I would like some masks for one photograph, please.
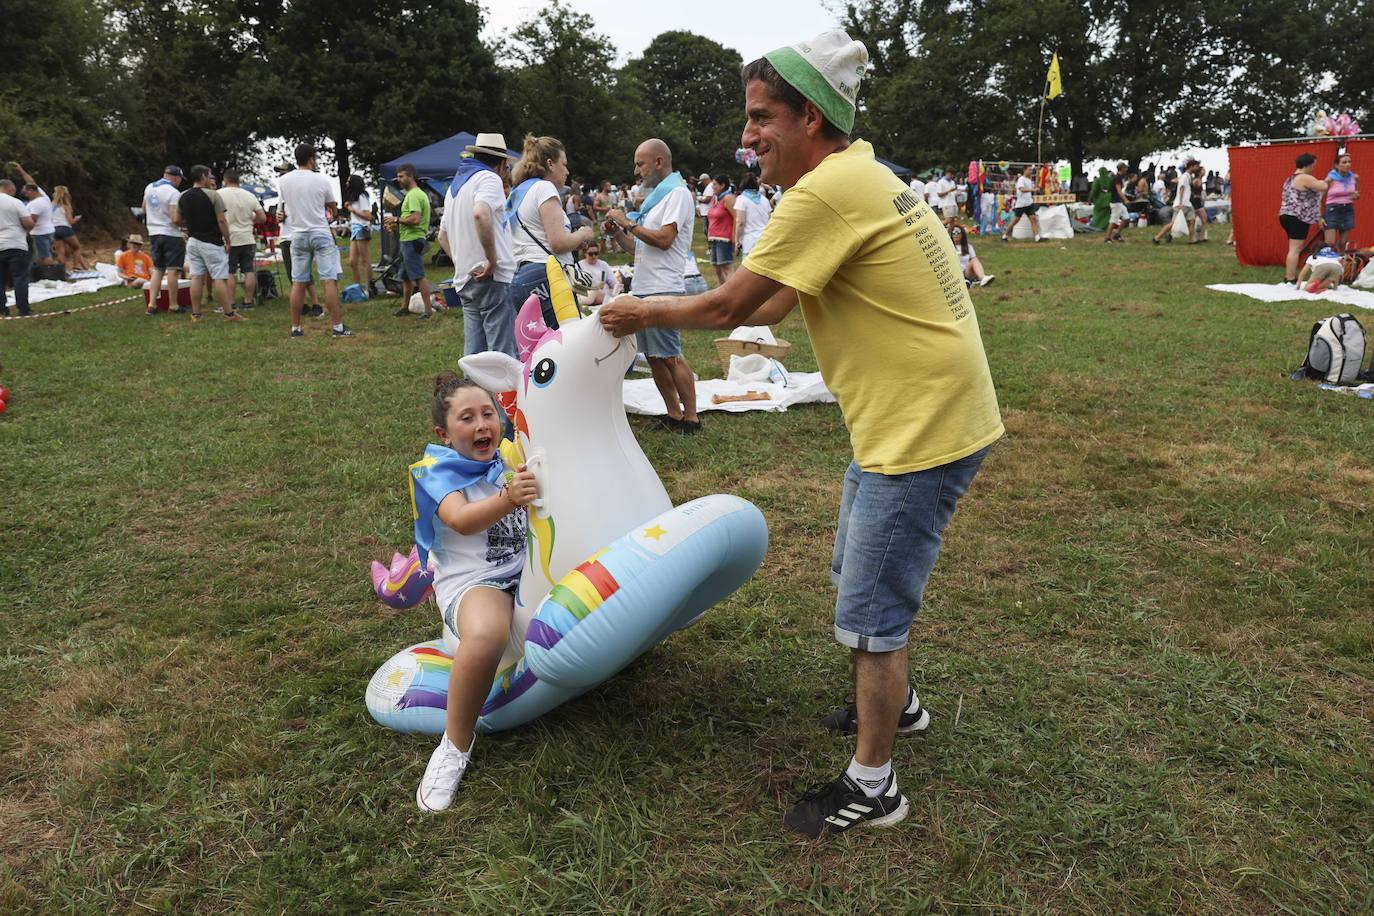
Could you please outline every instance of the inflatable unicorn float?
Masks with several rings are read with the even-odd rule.
[[[520,360],[494,351],[461,358],[463,373],[498,396],[512,423],[516,440],[502,442],[502,457],[509,468],[524,463],[535,473],[540,497],[529,507],[526,561],[516,596],[510,640],[476,725],[481,733],[517,728],[606,680],[668,636],[689,625],[751,578],[761,565],[767,545],[767,526],[758,508],[738,497],[719,493],[673,507],[662,484],[633,435],[625,414],[620,386],[637,353],[633,338],[614,339],[596,320],[582,320],[558,262],[548,258],[548,277],[558,329],[547,328],[536,296],[529,298],[516,319]],[[440,735],[445,727],[448,675],[459,636],[443,623],[442,638],[410,647],[388,660],[373,676],[366,693],[367,708],[378,724],[400,731]],[[417,604],[429,591],[429,574],[413,549],[409,557],[396,555],[390,568],[373,563],[373,582],[379,598],[394,607]]]

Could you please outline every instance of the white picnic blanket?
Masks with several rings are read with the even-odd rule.
[[[1343,386],[1324,383],[1320,383],[1318,387],[1323,390],[1344,394],[1357,396],[1366,399],[1374,399],[1374,383],[1366,383],[1356,386]]]
[[[791,406],[803,403],[830,403],[836,401],[825,385],[819,372],[809,373],[789,373],[789,386],[760,381],[734,382],[723,379],[696,380],[697,408],[699,412],[713,411],[741,412],[755,410],[782,412]],[[626,380],[623,386],[623,400],[627,412],[644,415],[666,415],[666,409],[661,395],[652,379]],[[712,395],[741,395],[752,391],[769,394],[769,400],[735,401],[720,404],[712,403]]]
[[[1344,287],[1315,294],[1296,289],[1290,284],[1242,283],[1244,284],[1219,284],[1209,285],[1207,289],[1240,294],[1263,302],[1303,301],[1315,302],[1322,301],[1368,309],[1374,309],[1374,293]]]
[[[79,294],[93,292],[105,287],[121,285],[116,266],[98,262],[94,271],[86,271],[72,276],[81,278],[65,281],[38,281],[29,283],[29,300],[31,304]],[[6,299],[6,305],[15,305],[13,293],[9,292]]]

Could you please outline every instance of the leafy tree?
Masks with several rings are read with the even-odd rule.
[[[503,40],[500,51],[508,63],[507,77],[514,106],[506,137],[516,149],[525,133],[554,136],[564,143],[574,175],[582,176],[624,174],[632,162],[639,120],[633,104],[638,100],[633,91],[617,93],[614,46],[607,37],[595,31],[593,18],[556,1],[530,15]]]
[[[256,121],[259,135],[330,141],[342,183],[346,181],[356,157],[370,164],[389,160],[402,153],[464,129],[483,130],[503,112],[500,76],[491,50],[478,39],[482,23],[480,8],[469,0],[379,0],[366,4],[346,4],[331,0],[237,0],[242,20],[250,26],[253,53],[262,64],[254,68],[260,117]]]
[[[675,151],[675,164],[694,173],[704,169],[713,173],[737,169],[732,155],[738,147],[743,121],[743,92],[740,80],[742,61],[739,53],[712,40],[686,31],[668,31],[655,36],[642,55],[625,66],[622,78],[636,82],[641,87],[643,104],[661,126],[659,133]]]
[[[70,186],[78,209],[89,218],[112,212],[120,202],[121,159],[127,151],[121,132],[108,116],[116,97],[113,86],[116,70],[108,50],[110,35],[102,5],[72,0],[7,0],[6,18],[10,27],[0,30],[0,61],[4,61],[5,77],[0,82],[0,163],[17,160],[50,192],[58,184]],[[17,180],[18,174],[4,176]]]

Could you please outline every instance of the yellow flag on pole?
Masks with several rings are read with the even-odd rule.
[[[1053,56],[1047,75],[1046,82],[1046,99],[1051,100],[1063,94],[1058,57],[1056,52]]]

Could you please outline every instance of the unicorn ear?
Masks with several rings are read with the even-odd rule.
[[[527,358],[549,329],[544,320],[542,306],[537,295],[531,293],[517,314],[515,329],[517,352],[521,359]]]
[[[504,353],[489,351],[461,357],[459,364],[466,377],[490,391],[498,392],[515,390],[519,388],[523,366],[519,361]]]

